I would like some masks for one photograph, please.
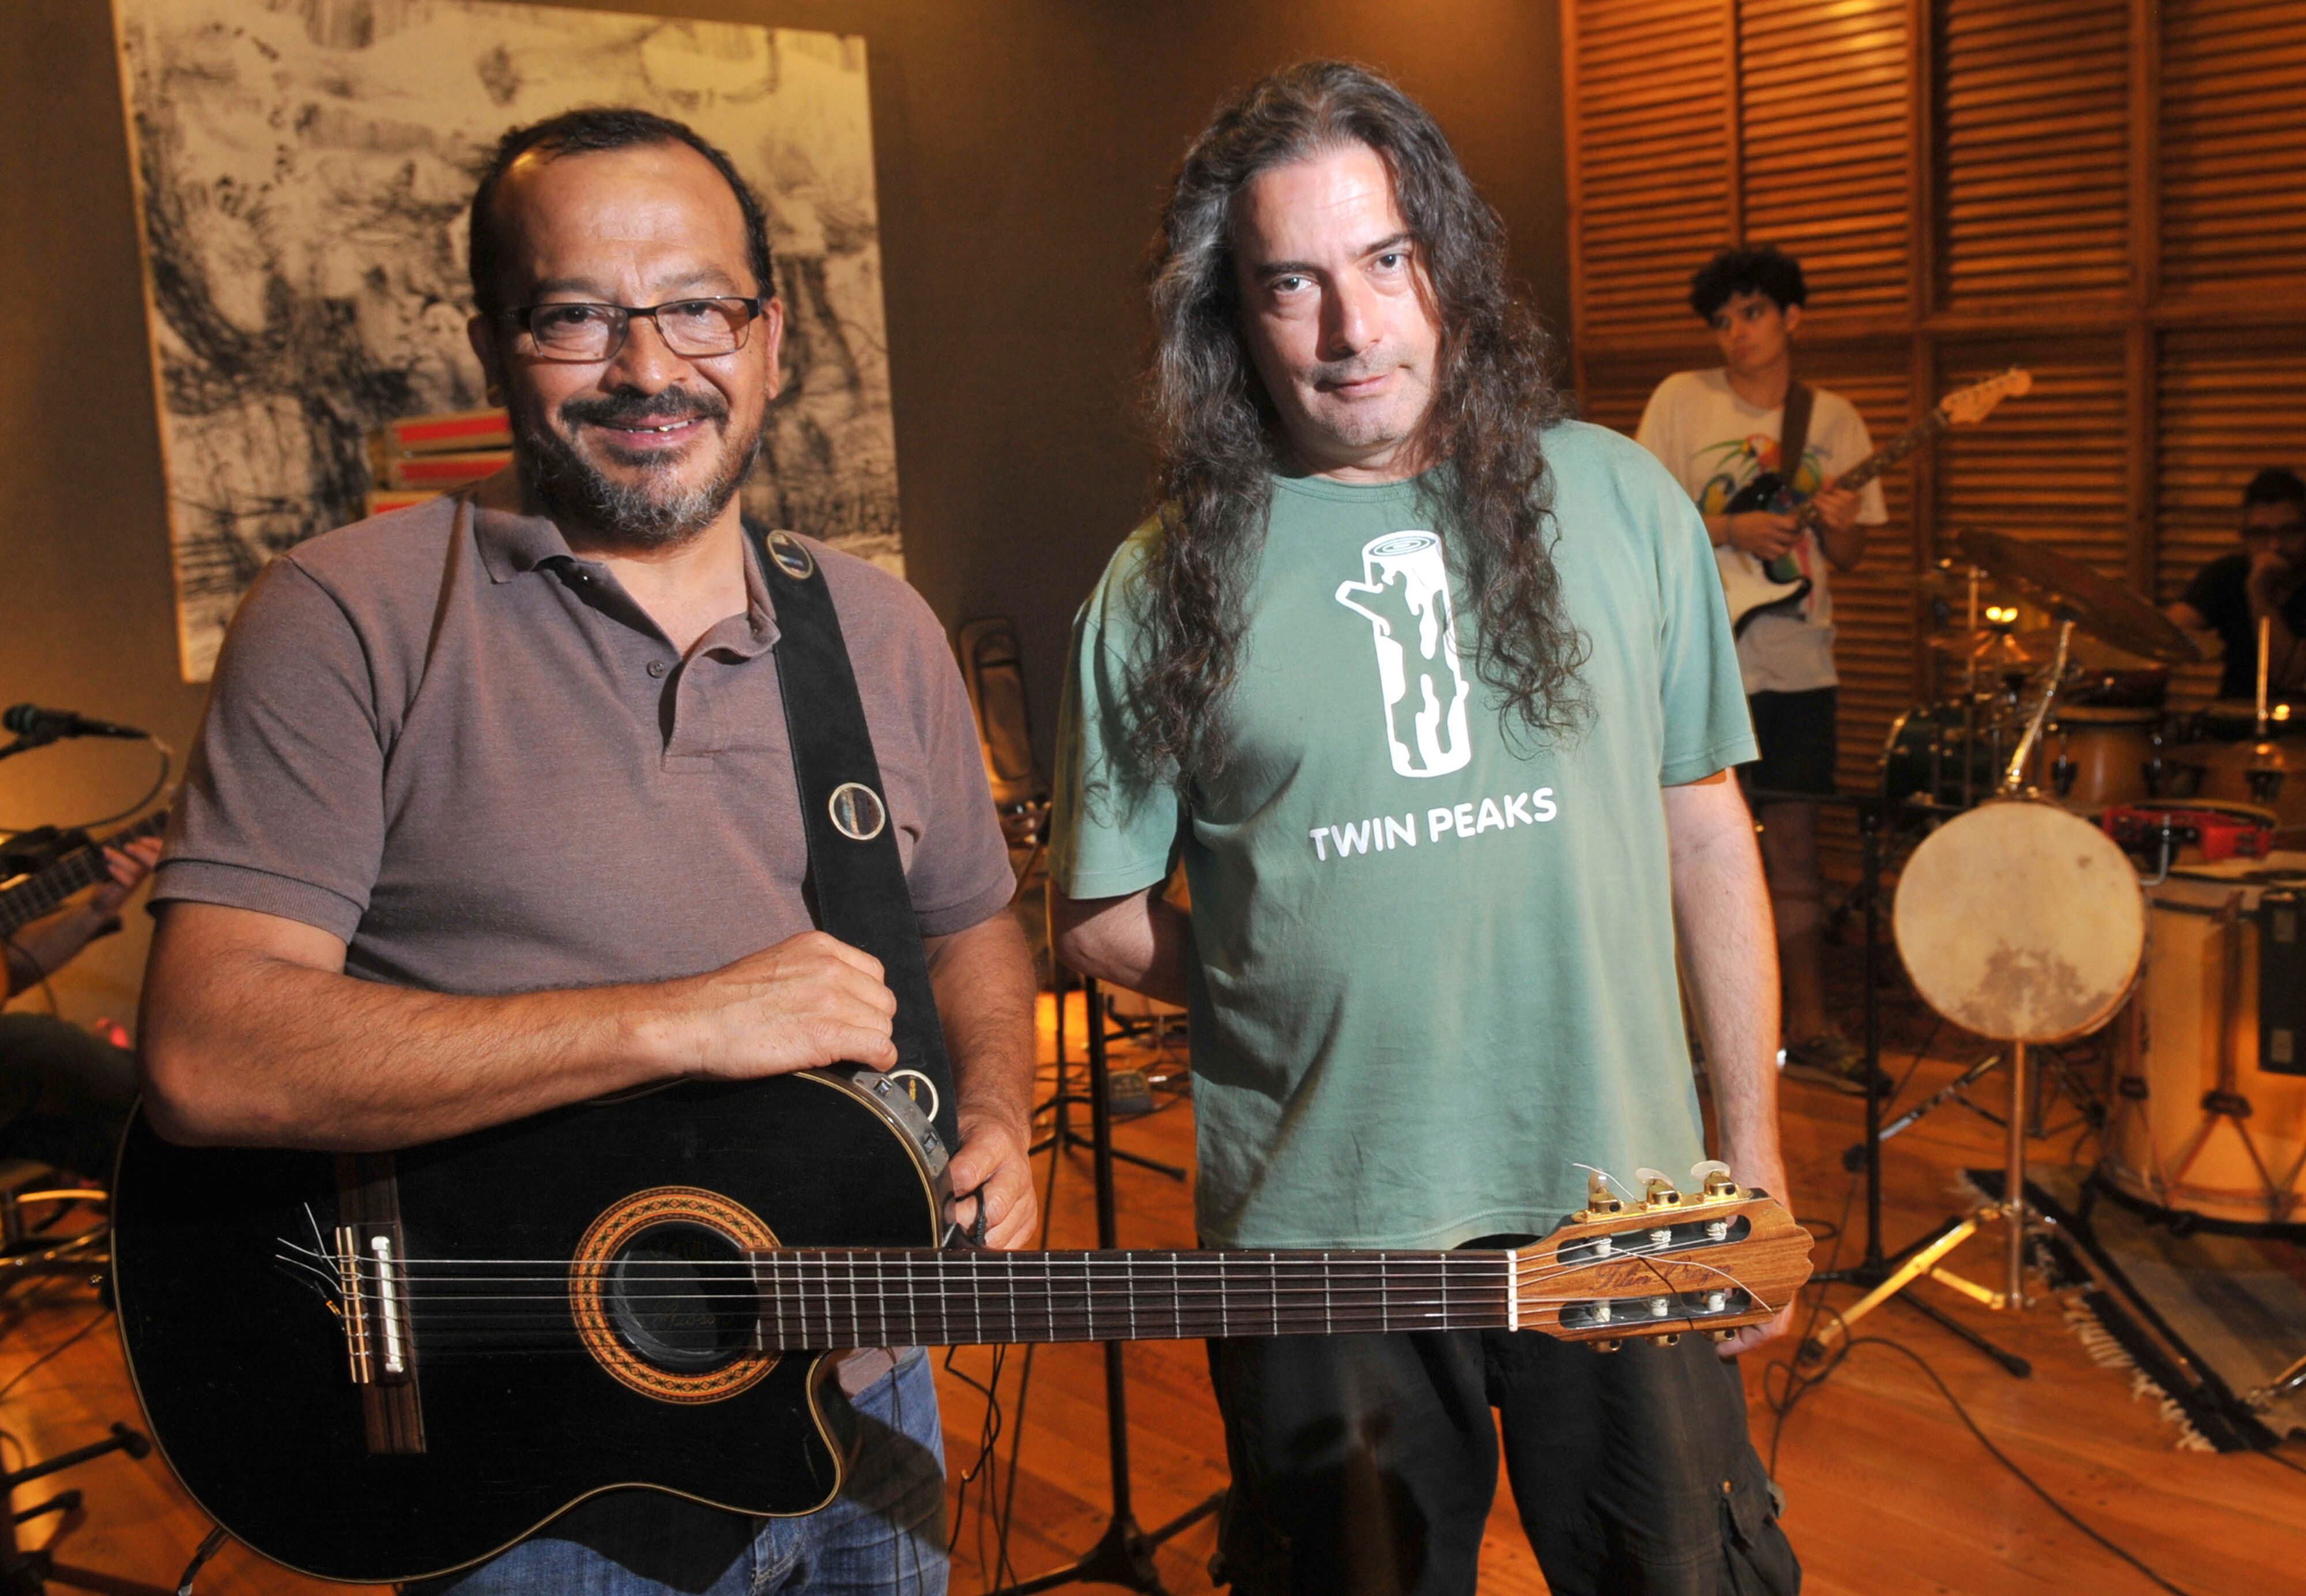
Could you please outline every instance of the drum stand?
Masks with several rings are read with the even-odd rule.
[[[1892,1256],[1884,1254],[1882,1237],[1882,1090],[1878,989],[1882,804],[1877,798],[1857,800],[1861,844],[1861,888],[1866,906],[1863,1022],[1866,1066],[1866,1135],[1862,1144],[1866,1190],[1866,1243],[1865,1256],[1851,1267],[1816,1275],[1816,1282],[1867,1287],[1866,1295],[1798,1350],[1802,1362],[1823,1360],[1835,1340],[1847,1334],[1858,1320],[1925,1274],[1998,1307],[2008,1305],[2006,1293],[1996,1293],[1938,1267],[1938,1260],[1976,1233],[1982,1221],[2000,1209],[1993,1205],[1948,1221],[1938,1230]],[[2030,1375],[2030,1363],[2005,1351],[1925,1299],[1906,1296],[1905,1304],[1969,1344],[2019,1378]],[[2022,1172],[2024,1115],[2015,1114],[2011,1140]],[[2017,1084],[2024,1073],[2023,1045],[2016,1046],[2012,1103],[2024,1101]],[[2022,1247],[2022,1216],[2011,1227],[2013,1255]],[[2022,1274],[2012,1274],[2019,1283],[2022,1305]],[[2011,1189],[2022,1193],[2022,1178]]]
[[[1926,1275],[1996,1310],[2026,1309],[2027,1229],[2033,1216],[2025,1201],[2026,1145],[2031,1103],[2029,1046],[2044,1038],[2020,1036],[2001,1038],[2008,1043],[2009,1108],[2005,1126],[2005,1179],[2003,1198],[1952,1217],[1892,1260],[1879,1256],[1879,1082],[1868,1076],[1866,1152],[1869,1180],[1869,1239],[1867,1259],[1841,1278],[1871,1285],[1866,1295],[1802,1344],[1798,1356],[1802,1362],[1818,1362],[1867,1315]],[[2011,759],[2000,789],[2006,797],[2018,793],[2065,675],[2074,620],[2063,619],[2045,690]],[[1996,1218],[2003,1224],[2003,1288],[1998,1291],[1942,1266],[1940,1261]],[[2015,1378],[2028,1378],[2031,1366],[1917,1297],[1908,1302],[1977,1348]],[[1869,1047],[1875,1046],[1869,988]],[[1875,937],[1869,902],[1869,950]]]

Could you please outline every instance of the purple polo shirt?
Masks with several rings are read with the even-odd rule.
[[[812,928],[801,891],[806,861],[765,585],[748,557],[747,612],[719,622],[682,657],[603,565],[576,558],[551,520],[523,513],[510,473],[470,491],[363,522],[301,543],[270,564],[231,627],[153,897],[243,908],[312,924],[346,940],[348,974],[466,995],[673,977],[710,969]],[[938,621],[901,580],[813,542],[842,620],[922,934],[965,930],[1004,909],[1014,890],[964,688]]]

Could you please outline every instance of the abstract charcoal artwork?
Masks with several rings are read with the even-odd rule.
[[[236,601],[274,553],[363,514],[370,433],[396,417],[483,405],[483,379],[465,341],[465,212],[475,174],[502,131],[581,105],[632,104],[686,121],[729,152],[767,205],[787,324],[785,385],[745,501],[757,518],[805,530],[902,572],[864,41],[829,34],[460,0],[115,0],[139,194],[170,505],[183,670],[187,680],[205,680]]]

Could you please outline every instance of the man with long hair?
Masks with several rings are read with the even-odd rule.
[[[1190,1007],[1199,1137],[1198,1225],[1214,1246],[1441,1249],[1543,1233],[1584,1200],[1584,1165],[1687,1170],[1705,1151],[1674,975],[1677,927],[1700,1007],[1724,1156],[1743,1183],[1783,1191],[1774,1103],[1775,983],[1760,865],[1731,767],[1753,752],[1726,613],[1701,523],[1675,482],[1628,440],[1564,420],[1535,325],[1506,287],[1503,233],[1430,115],[1389,82],[1352,65],[1312,62],[1275,74],[1229,101],[1188,151],[1165,212],[1151,275],[1161,508],[1124,542],[1079,618],[1063,713],[1052,866],[1059,950],[1077,968]],[[1497,1407],[1518,1507],[1555,1592],[1792,1590],[1798,1578],[1747,1434],[1741,1382],[1703,1338],[1608,1354],[1531,1333],[1422,1333],[1216,1341],[1210,1357],[1234,1478],[1220,1546],[1227,1576],[1242,1592],[1471,1592],[1497,1469]],[[1180,854],[1191,886],[1189,912],[1161,892]]]

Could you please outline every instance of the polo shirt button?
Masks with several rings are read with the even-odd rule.
[[[651,661],[646,667],[646,671],[653,678],[661,679],[666,675],[669,668],[663,661]]]

